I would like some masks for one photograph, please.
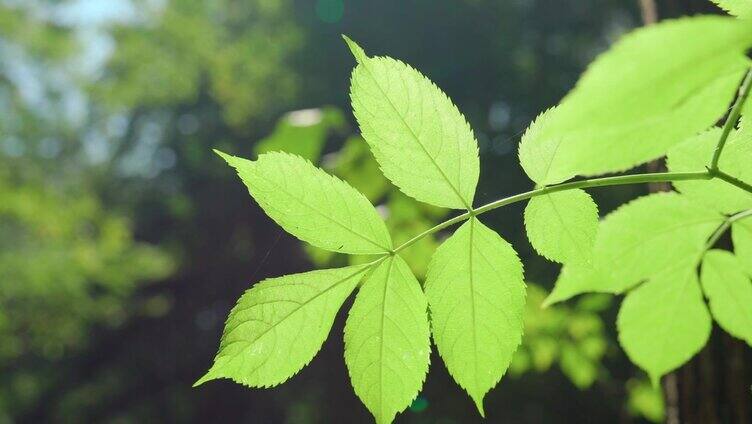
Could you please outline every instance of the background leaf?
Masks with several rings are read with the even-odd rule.
[[[695,263],[690,261],[677,268],[663,273],[638,287],[625,297],[618,315],[617,322],[620,343],[631,360],[647,372],[656,386],[661,376],[681,366],[699,351],[706,343],[710,335],[711,327],[711,320],[704,302],[695,270]]]
[[[598,223],[598,207],[587,192],[578,189],[558,192],[531,198],[525,209],[524,217],[527,234],[531,244],[541,255],[551,260],[564,263],[590,263],[592,256],[592,250],[595,239]]]
[[[281,151],[300,156],[314,163],[318,161],[323,147],[326,142],[328,133],[332,130],[342,130],[346,123],[343,113],[339,109],[332,107],[325,107],[321,108],[290,111],[278,121],[273,132],[268,136],[256,143],[254,151],[259,154],[276,151]]]
[[[343,253],[364,254],[375,254],[388,252],[393,245],[384,223],[368,200],[348,184],[326,173],[301,157],[281,152],[267,153],[259,156],[258,160],[251,161],[217,152],[234,168],[254,198],[269,216],[287,231],[302,240],[324,249]]]
[[[702,286],[705,294],[708,298],[711,312],[714,318],[722,328],[730,334],[745,341],[752,346],[752,283],[749,276],[743,271],[740,261],[730,252],[719,250],[710,250],[705,256],[703,261],[701,277]]]
[[[603,279],[603,291],[621,292],[642,280],[647,279],[674,267],[687,260],[693,260],[703,251],[706,240],[725,218],[715,211],[697,205],[678,193],[657,193],[639,198],[619,208],[604,219],[600,224],[595,244],[594,262],[596,270]]]
[[[745,209],[752,208],[752,194],[720,180],[709,181],[676,181],[672,183],[679,191],[706,206],[725,213],[734,213]],[[670,150],[667,157],[667,165],[670,172],[695,172],[704,170],[709,163],[722,132],[720,128],[714,128],[685,141]],[[752,169],[749,158],[752,158],[752,132],[745,132],[732,130],[727,141],[726,146],[719,160],[719,168],[724,171],[744,181],[752,182]]]
[[[360,137],[354,136],[347,139],[341,149],[337,153],[325,155],[323,168],[345,181],[375,204],[387,193],[392,186],[382,173],[377,163],[373,158],[366,142]]]
[[[362,135],[369,144],[385,175],[406,194],[421,201],[439,206],[460,209],[471,208],[479,174],[478,146],[469,124],[446,95],[429,80],[413,68],[399,61],[386,57],[369,58],[362,56],[353,72],[351,80],[351,97],[353,110],[361,129]],[[363,52],[350,43],[356,55]]]
[[[264,280],[249,290],[240,298],[228,317],[217,356],[211,369],[195,385],[217,378],[229,378],[238,383],[254,387],[267,387],[280,384],[295,374],[313,358],[328,335],[334,319],[343,302],[352,291],[368,268],[361,266],[336,269],[319,270]]]
[[[419,284],[402,258],[395,255],[384,260],[367,279],[359,291],[346,323],[345,332],[345,359],[355,392],[374,416],[378,424],[390,423],[396,414],[408,407],[418,394],[423,384],[428,368],[430,351],[429,328],[427,313],[427,302]]]
[[[511,245],[475,218],[471,218],[437,249],[430,263],[426,281],[426,294],[430,306],[433,338],[440,354],[453,378],[468,392],[475,402],[479,411],[483,415],[483,396],[497,384],[509,365],[514,352],[520,344],[523,326],[522,319],[525,303],[525,285],[523,281],[522,265]]]
[[[750,62],[743,54],[752,43],[752,25],[729,18],[697,17],[666,22],[637,30],[624,37],[590,66],[570,94],[565,97],[558,107],[549,110],[537,119],[523,136],[519,151],[521,164],[529,176],[540,185],[556,183],[578,175],[592,175],[625,170],[663,155],[672,145],[714,124],[725,112]]]

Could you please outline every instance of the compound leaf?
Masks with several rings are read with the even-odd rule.
[[[483,415],[483,396],[497,384],[511,362],[512,356],[520,343],[523,329],[522,316],[525,304],[525,289],[522,266],[513,248],[496,233],[485,226],[475,218],[471,218],[437,249],[429,265],[426,281],[426,292],[431,313],[432,331],[435,344],[450,373],[458,384],[465,389],[475,402],[479,411]]]
[[[194,385],[199,385],[207,381],[220,378],[229,378],[238,383],[254,387],[268,387],[280,384],[295,374],[313,358],[328,335],[334,319],[343,302],[353,290],[368,268],[361,266],[336,269],[320,270],[264,280],[245,292],[229,315],[221,341],[219,351],[210,370]]]
[[[710,250],[705,255],[702,266],[701,279],[703,289],[710,302],[710,309],[714,318],[722,328],[730,334],[745,341],[752,346],[752,282],[747,274],[743,271],[740,261],[730,252],[719,250]]]
[[[423,75],[411,67],[397,60],[386,57],[367,57],[355,43],[347,40],[359,63],[353,72],[351,79],[351,97],[354,114],[360,126],[362,135],[368,143],[384,174],[407,195],[424,202],[448,208],[465,209],[471,208],[479,174],[478,146],[472,131],[466,120],[444,93]]]
[[[711,0],[716,4],[731,15],[736,16],[742,18],[752,18],[752,0]]]
[[[637,364],[649,374],[655,386],[661,376],[679,367],[697,353],[707,342],[711,329],[711,320],[704,302],[695,270],[695,261],[689,260],[676,265],[674,269],[664,272],[638,287],[626,296],[618,313],[617,324],[619,341],[633,363]]]
[[[752,194],[720,180],[715,179],[710,181],[676,181],[672,183],[679,191],[706,206],[724,213],[733,213],[742,210],[752,208]],[[722,132],[720,128],[714,128],[681,143],[670,150],[667,157],[667,167],[672,172],[695,172],[704,170],[709,163]],[[752,133],[732,130],[727,141],[726,146],[719,160],[719,168],[726,172],[744,181],[752,182],[752,167],[749,163],[752,156]]]
[[[722,215],[710,209],[697,205],[678,193],[657,193],[639,198],[621,207],[609,215],[600,223],[594,249],[594,266],[603,280],[603,291],[620,292],[634,285],[642,280],[650,278],[688,259],[693,260],[703,251],[706,240],[724,219]]]
[[[732,239],[736,256],[739,258],[743,267],[750,276],[752,276],[752,223],[749,219],[744,221],[737,221],[732,224]]]
[[[566,96],[558,107],[548,110],[534,122],[523,137],[519,151],[521,164],[529,176],[541,186],[563,181],[577,175],[592,175],[625,170],[663,155],[671,146],[712,125],[724,114],[750,62],[743,54],[752,43],[752,25],[735,19],[716,17],[698,17],[670,21],[637,30],[626,36],[590,66],[570,94]]]
[[[315,246],[331,251],[355,254],[375,254],[388,252],[392,247],[392,242],[384,223],[371,204],[363,195],[346,183],[326,173],[301,157],[281,152],[273,152],[260,155],[256,162],[218,152],[235,169],[253,197],[270,217],[292,235]]]
[[[598,210],[597,206],[588,193],[578,189],[548,194],[531,198],[526,208],[524,214],[525,227],[531,244],[541,255],[556,262],[581,264],[590,262],[598,224]]]
[[[429,366],[430,345],[426,298],[419,284],[401,257],[393,255],[382,262],[365,281],[348,316],[345,329],[345,359],[355,392],[380,424],[391,422],[396,414],[409,406],[422,387]]]

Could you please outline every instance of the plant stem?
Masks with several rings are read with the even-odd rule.
[[[749,184],[720,170],[716,169],[717,170],[710,171],[711,175],[729,183],[739,188],[748,192],[752,193],[752,185]]]
[[[444,221],[421,233],[394,249],[392,253],[398,253],[425,237],[452,225],[497,208],[542,195],[563,191],[576,189],[657,182],[666,182],[688,180],[709,180],[716,177],[726,180],[721,175],[726,175],[717,170],[713,172],[709,171],[699,172],[671,172],[651,173],[595,178],[564,183],[540,188],[503,198],[471,210],[448,220]],[[731,183],[752,193],[752,187],[745,188],[735,183]],[[746,184],[737,180],[740,184]]]
[[[713,233],[708,240],[703,251],[703,254],[712,248],[720,238],[729,228],[734,222],[741,220],[748,217],[752,216],[752,208],[735,214],[728,217]]]
[[[749,95],[752,88],[752,68],[747,73],[739,89],[739,93],[728,117],[725,122],[722,132],[722,134],[716,147],[711,161],[710,170],[714,171],[718,169],[718,163],[722,152],[732,129],[733,129],[741,114],[741,111]]]

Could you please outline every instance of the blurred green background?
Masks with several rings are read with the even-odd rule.
[[[443,219],[445,211],[416,204],[396,191],[381,176],[357,130],[348,103],[349,74],[355,62],[339,36],[345,32],[374,54],[386,54],[409,62],[439,85],[454,101],[472,125],[480,145],[482,168],[478,204],[531,188],[518,164],[516,150],[520,134],[537,114],[559,101],[592,58],[625,32],[642,24],[637,0],[421,0],[399,1],[333,0],[0,0],[0,422],[195,422],[340,423],[369,422],[370,416],[351,390],[342,355],[342,319],[338,320],[323,348],[312,364],[284,385],[268,390],[249,389],[224,380],[190,388],[211,364],[228,311],[244,290],[263,278],[344,263],[345,258],[304,246],[267,219],[229,168],[211,152],[212,147],[253,159],[261,151],[283,149],[301,154],[360,188],[382,210],[398,243]],[[525,264],[529,290],[525,338],[508,374],[486,399],[487,422],[625,422],[663,419],[663,400],[615,344],[615,300],[607,296],[587,296],[547,310],[539,307],[559,268],[536,255],[524,238],[521,204],[490,213],[485,220],[515,246]],[[472,402],[452,381],[436,355],[423,392],[398,423],[450,423],[480,422]],[[659,2],[661,18],[717,11],[704,1],[670,0]],[[602,213],[644,192],[645,186],[594,191]],[[427,238],[409,251],[409,263],[420,278],[438,240]]]

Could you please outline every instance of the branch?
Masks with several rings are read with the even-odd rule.
[[[421,233],[394,249],[392,253],[397,253],[405,249],[421,239],[440,230],[452,225],[497,208],[538,196],[567,190],[620,185],[691,180],[709,180],[717,177],[752,193],[752,187],[740,181],[733,183],[721,175],[732,178],[718,170],[713,172],[709,171],[701,172],[671,172],[651,173],[595,178],[563,183],[536,189],[500,199],[474,209],[443,222]],[[743,187],[739,184],[744,184],[750,188]]]

